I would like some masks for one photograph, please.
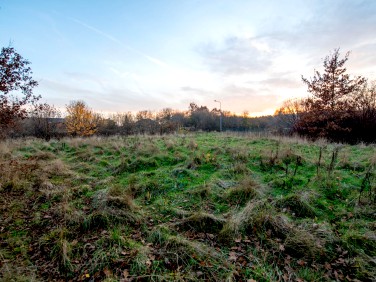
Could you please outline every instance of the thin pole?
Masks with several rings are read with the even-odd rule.
[[[221,105],[221,101],[214,100],[214,102],[218,102],[220,105],[220,132],[222,132],[222,114]]]

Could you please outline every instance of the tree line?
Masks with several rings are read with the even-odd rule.
[[[12,131],[7,133],[9,137],[21,137],[32,136],[48,140],[52,138],[60,138],[66,136],[77,136],[84,137],[94,135],[108,136],[115,135],[126,135],[140,134],[159,135],[177,133],[184,133],[196,131],[220,131],[220,118],[221,112],[215,108],[211,110],[205,106],[199,106],[191,102],[187,111],[174,110],[170,108],[165,108],[157,112],[153,112],[148,110],[142,110],[135,113],[130,112],[118,113],[105,117],[91,110],[87,104],[83,101],[71,101],[66,107],[67,116],[62,118],[60,112],[55,108],[47,104],[40,104],[34,107],[29,113],[28,117],[18,121],[17,126],[13,127]],[[226,111],[222,112],[223,124],[223,129],[227,131],[245,131],[262,132],[275,130],[277,127],[275,123],[277,120],[274,116],[254,117],[249,117],[246,112],[240,116]]]
[[[83,101],[71,101],[66,107],[66,116],[62,118],[62,114],[55,106],[40,102],[41,96],[33,95],[33,89],[39,84],[32,77],[30,63],[17,53],[13,47],[2,48],[0,56],[0,138],[27,136],[33,136],[47,140],[66,136],[117,135],[146,134],[167,134],[191,131],[219,131],[221,114],[223,121],[223,129],[227,131],[239,131],[268,132],[283,134],[295,134],[313,139],[322,138],[337,142],[347,142],[351,143],[376,141],[376,88],[375,83],[370,83],[364,78],[360,76],[352,78],[347,74],[344,65],[348,59],[349,52],[341,59],[339,49],[335,49],[333,53],[324,59],[324,73],[315,70],[313,78],[301,78],[307,86],[309,97],[285,101],[281,108],[277,109],[273,116],[251,117],[245,111],[241,116],[215,108],[210,110],[207,106],[198,105],[192,102],[186,111],[180,111],[169,108],[165,108],[157,112],[142,110],[135,113],[129,112],[115,114],[105,117],[95,112]]]

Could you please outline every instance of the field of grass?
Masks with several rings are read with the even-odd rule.
[[[310,143],[299,139],[259,138],[249,136],[201,133],[193,135],[152,137],[146,136],[54,140],[47,142],[36,140],[11,140],[0,143],[0,281],[282,281],[376,281],[376,181],[375,177],[376,147],[360,145],[355,146],[332,144],[322,142]]]

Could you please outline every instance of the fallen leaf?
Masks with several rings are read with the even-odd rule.
[[[107,277],[111,277],[112,275],[112,271],[107,268],[106,267],[103,271],[104,273]]]
[[[230,252],[229,255],[229,260],[232,261],[236,261],[237,260],[237,256],[236,252]]]
[[[124,279],[125,277],[126,279],[129,275],[129,273],[127,269],[126,268],[123,272]]]
[[[331,265],[327,262],[325,262],[325,269],[327,270],[331,270]]]
[[[336,279],[337,281],[338,279],[338,274],[336,270],[334,270],[334,275]]]
[[[237,262],[241,264],[243,266],[245,266],[247,263],[247,261],[245,257],[243,256],[239,256],[237,260]]]
[[[306,263],[306,262],[302,260],[298,260],[297,262],[300,266],[304,266]]]

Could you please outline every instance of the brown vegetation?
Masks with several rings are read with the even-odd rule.
[[[376,107],[375,84],[367,84],[366,79],[360,76],[352,78],[347,74],[344,66],[347,61],[349,56],[349,51],[341,60],[339,49],[335,49],[331,56],[327,56],[324,61],[324,72],[315,71],[313,78],[309,79],[302,77],[303,81],[308,86],[308,91],[311,95],[307,99],[286,101],[282,107],[276,111],[277,116],[285,123],[290,132],[294,132],[312,139],[324,138],[332,141],[353,143],[364,142],[374,142],[376,139]]]
[[[2,48],[0,55],[0,138],[4,138],[8,131],[15,126],[18,120],[26,118],[27,112],[24,106],[30,103],[33,103],[39,100],[40,96],[33,95],[33,88],[38,85],[37,81],[32,79],[32,72],[29,66],[30,62],[26,60],[19,55],[12,46],[6,48]],[[22,98],[12,94],[19,92],[22,93]]]

